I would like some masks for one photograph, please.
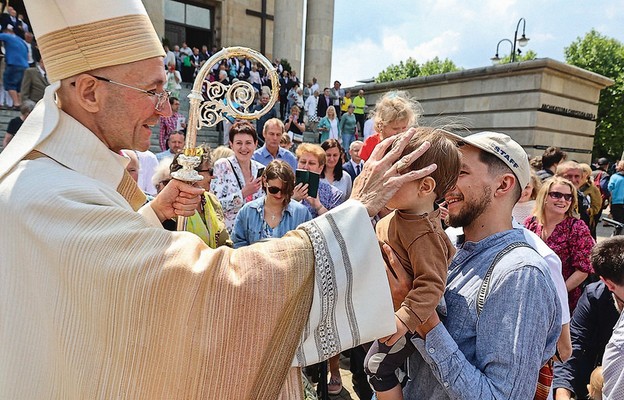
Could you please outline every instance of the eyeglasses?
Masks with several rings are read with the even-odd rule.
[[[210,175],[208,176],[213,176],[214,169],[212,168],[208,168],[210,169],[205,169],[197,170],[197,172],[206,172]]]
[[[279,193],[283,191],[283,189],[275,186],[267,186],[267,190],[270,194],[274,194],[274,195]]]
[[[170,92],[166,90],[160,93],[156,93],[155,91],[151,90],[146,90],[122,83],[106,78],[94,75],[90,75],[98,80],[121,86],[141,92],[150,96],[154,96],[157,100],[155,106],[155,111],[161,112],[164,106],[168,100],[170,96]],[[75,87],[75,82],[72,82],[71,85]]]
[[[573,199],[573,195],[571,194],[563,193],[555,191],[553,191],[548,193],[549,196],[554,199],[559,199],[563,198],[566,201],[570,201]]]

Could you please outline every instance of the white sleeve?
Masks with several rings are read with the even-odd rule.
[[[315,254],[315,279],[313,300],[308,321],[303,332],[300,345],[293,361],[293,366],[301,366],[310,365],[325,360],[342,351],[387,335],[394,333],[396,329],[391,294],[380,249],[369,217],[363,205],[356,200],[349,200],[317,218],[300,226],[310,236]]]

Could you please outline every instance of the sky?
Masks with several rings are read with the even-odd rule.
[[[422,63],[435,57],[451,59],[459,68],[467,69],[492,65],[490,58],[495,55],[497,43],[502,39],[513,40],[516,27],[522,17],[526,20],[526,35],[530,40],[522,50],[533,50],[539,58],[550,58],[564,62],[564,48],[593,28],[602,34],[624,42],[624,0],[618,0],[445,0],[335,0],[332,67],[332,81],[339,80],[344,87],[357,84],[357,80],[374,77],[388,66],[411,57]],[[499,57],[510,55],[511,44],[504,42],[499,45]],[[522,35],[522,23],[518,35]]]

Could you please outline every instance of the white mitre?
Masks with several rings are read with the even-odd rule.
[[[42,57],[45,62],[48,79],[51,83],[46,89],[44,97],[31,113],[5,151],[0,154],[0,179],[53,132],[58,123],[60,114],[55,101],[55,92],[60,88],[60,80],[100,68],[130,63],[156,57],[165,57],[164,50],[140,0],[24,0],[33,32],[36,36]]]
[[[48,79],[53,82],[84,72],[104,67],[128,63],[165,55],[163,48],[143,5],[140,0],[100,0],[96,1],[76,0],[25,0],[26,9],[43,58],[45,62]]]

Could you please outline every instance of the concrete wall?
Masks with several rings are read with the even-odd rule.
[[[303,19],[303,0],[275,0],[275,7],[273,45],[274,58],[283,58],[287,59],[291,66],[297,73],[301,73],[302,61],[301,57],[302,51]]]
[[[421,103],[424,112],[420,125],[432,124],[437,120],[454,119],[466,125],[473,132],[488,130],[499,131],[510,135],[524,147],[530,156],[540,155],[547,146],[556,146],[564,148],[570,158],[590,163],[595,131],[595,120],[589,120],[597,115],[600,90],[614,83],[610,79],[551,59],[540,59],[530,61],[485,67],[444,74],[379,84],[375,83],[354,87],[353,92],[363,88],[369,109],[373,107],[378,98],[390,90],[405,90]]]
[[[165,35],[165,29],[164,6],[164,0],[142,0],[143,4],[158,35],[162,39]]]
[[[315,76],[321,85],[330,86],[333,38],[334,0],[308,0],[307,7],[307,15],[305,53],[305,77],[304,82],[311,82]]]

